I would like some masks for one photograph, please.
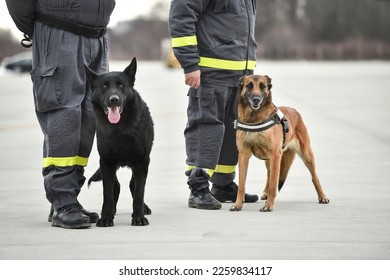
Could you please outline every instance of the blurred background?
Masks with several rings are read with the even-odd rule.
[[[256,34],[258,45],[258,59],[282,60],[390,60],[390,0],[258,0]],[[117,5],[112,17],[109,30],[111,44],[110,59],[115,60],[128,60],[135,56],[140,60],[165,60],[168,67],[177,67],[174,61],[169,61],[170,49],[169,32],[167,23],[170,0],[142,0],[142,6],[136,5],[132,1],[122,0],[116,0]],[[3,1],[1,5],[0,46],[0,61],[7,57],[26,51],[18,44],[23,35],[16,30]]]

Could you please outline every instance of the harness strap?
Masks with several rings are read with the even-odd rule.
[[[234,122],[234,127],[236,130],[240,130],[248,132],[261,132],[266,130],[277,124],[281,124],[283,129],[283,148],[285,145],[286,135],[289,131],[288,121],[284,118],[284,114],[279,110],[281,109],[277,109],[275,113],[269,118],[259,123],[253,124],[248,124],[241,122],[237,119]]]
[[[100,38],[106,33],[107,29],[106,27],[94,27],[79,23],[64,19],[61,19],[51,15],[36,12],[35,16],[35,20],[44,24],[58,28],[67,31],[80,35],[91,38]]]

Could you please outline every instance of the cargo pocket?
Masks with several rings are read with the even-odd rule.
[[[191,88],[188,93],[189,99],[189,106],[187,111],[189,120],[192,120],[198,123],[212,123],[216,121],[217,115],[217,110],[215,102],[215,87],[208,85],[202,85],[197,89]]]
[[[56,109],[60,108],[62,105],[63,97],[61,92],[60,79],[58,78],[60,74],[57,68],[57,65],[46,65],[44,66],[38,66],[33,69],[31,73],[31,77],[33,82],[34,88],[34,99],[36,110],[39,112],[45,112]]]

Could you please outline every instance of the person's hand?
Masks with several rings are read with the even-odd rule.
[[[198,89],[200,85],[200,80],[201,72],[200,70],[196,70],[196,71],[188,73],[185,74],[185,84],[193,88]]]

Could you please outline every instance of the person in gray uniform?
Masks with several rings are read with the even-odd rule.
[[[57,226],[65,228],[87,228],[99,218],[98,213],[86,211],[78,201],[77,197],[85,181],[84,172],[92,148],[95,131],[95,120],[91,100],[91,90],[87,82],[84,64],[98,73],[108,72],[108,41],[106,30],[112,12],[115,6],[115,0],[18,0],[6,0],[9,12],[19,30],[26,34],[22,44],[27,47],[32,40],[33,66],[31,74],[35,107],[37,118],[44,136],[43,151],[43,174],[46,197],[52,205],[52,210],[49,216],[52,226]]]
[[[238,188],[234,181],[238,155],[235,139],[235,132],[233,123],[236,118],[237,106],[237,88],[239,80],[242,76],[252,74],[256,64],[256,51],[257,45],[254,37],[256,9],[256,0],[173,0],[170,7],[169,20],[169,27],[174,54],[184,70],[185,82],[190,88],[188,93],[189,101],[187,111],[187,125],[184,132],[185,138],[188,169],[185,173],[188,177],[187,183],[191,191],[188,203],[189,207],[201,209],[221,209],[221,202],[235,201]],[[254,202],[258,200],[258,196],[245,194],[245,202]],[[210,194],[209,182],[213,183]]]

